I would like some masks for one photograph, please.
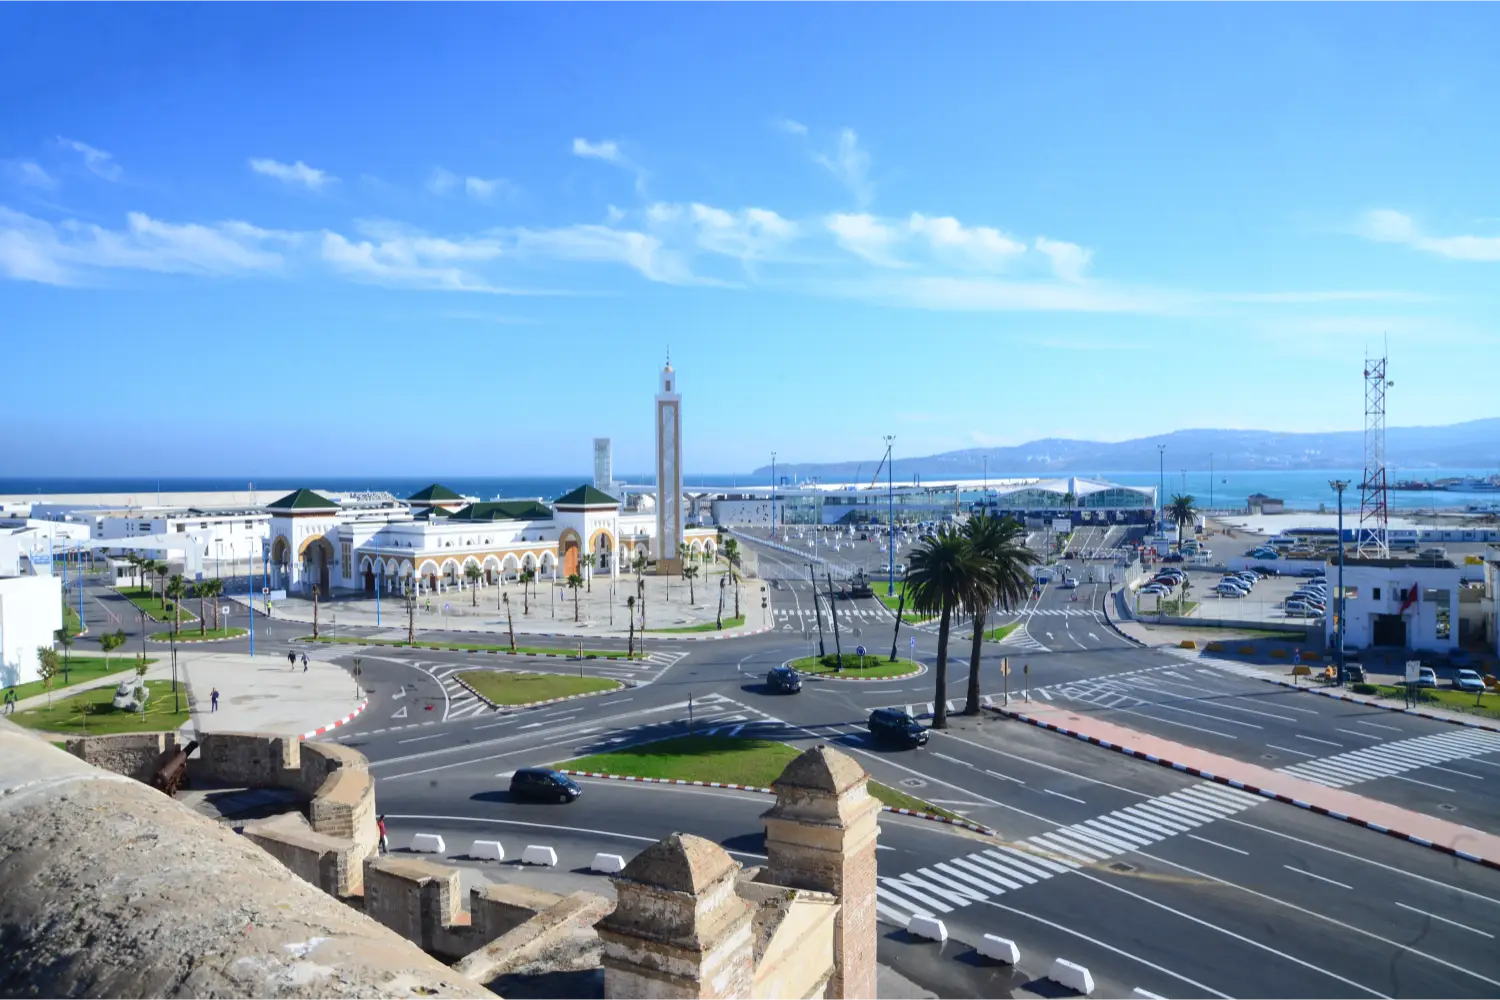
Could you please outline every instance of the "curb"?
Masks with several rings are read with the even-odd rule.
[[[477,655],[497,655],[520,656],[534,658],[556,658],[577,661],[581,659],[574,653],[538,653],[512,652],[508,650],[476,650],[453,646],[445,646],[437,644],[427,644],[411,646],[403,642],[375,641],[347,643],[300,637],[296,641],[332,646],[342,645],[355,646],[371,646],[438,651],[452,651]],[[615,657],[589,653],[582,656],[583,660],[602,660],[607,662],[620,661],[627,663],[641,663],[648,662],[644,653],[633,659],[623,656]]]
[[[1460,850],[1442,845],[1371,822],[1297,799],[1269,789],[1251,785],[1093,737],[1018,713],[1007,713],[991,708],[998,714],[1129,756],[1231,787],[1339,820],[1496,870],[1500,870],[1500,859],[1485,858]]]
[[[621,690],[634,688],[639,685],[632,681],[618,680],[621,688],[583,693],[527,703],[501,705],[493,702],[456,674],[451,678],[491,710],[500,711],[528,709],[561,702],[613,694]]]
[[[632,776],[558,768],[559,773],[593,778],[628,782],[740,790],[763,794],[774,795],[774,789],[733,783],[713,782],[697,780],[656,778]],[[956,820],[945,817],[904,808],[893,807],[882,804],[882,811],[955,826],[988,836],[999,836],[998,831],[962,820]]]
[[[303,740],[307,740],[349,723],[360,714],[368,705],[369,699],[367,695],[350,714],[336,721],[303,734],[299,738]]]
[[[774,630],[775,626],[773,622],[760,629],[697,635],[685,635],[657,632],[653,630],[638,631],[637,635],[648,635],[654,640],[683,641],[708,641],[755,636]],[[547,633],[517,632],[517,636],[526,636],[544,638],[611,640],[622,637],[612,635],[582,635],[575,633]],[[446,628],[441,630],[448,633],[502,636],[508,633],[489,630]],[[284,621],[298,621],[294,619],[274,619]],[[311,625],[311,622],[299,622],[298,624]],[[357,627],[376,627],[374,626],[353,626]]]
[[[903,680],[921,676],[929,670],[925,664],[917,663],[918,669],[910,673],[880,677],[848,677],[831,674],[810,672],[791,667],[795,672],[804,677],[812,679],[843,683],[884,683]],[[782,662],[781,666],[790,667],[792,660]]]
[[[1480,721],[1433,714],[1416,709],[1398,707],[1382,703],[1374,699],[1314,688],[1307,685],[1296,684],[1276,678],[1262,676],[1257,678],[1265,682],[1307,693],[1376,708],[1392,712],[1465,727],[1500,733],[1500,724],[1492,724]]]
[[[1102,601],[1103,616],[1106,624],[1116,635],[1139,648],[1150,648],[1149,644],[1126,633],[1117,625],[1108,608],[1109,603],[1119,591],[1112,590],[1107,593]]]
[[[189,644],[202,644],[243,639],[248,638],[248,629],[243,634],[235,636],[228,636],[215,638],[189,639],[178,638],[175,643],[184,645]],[[148,636],[146,641],[161,644],[170,644],[173,640],[167,639],[156,639]]]

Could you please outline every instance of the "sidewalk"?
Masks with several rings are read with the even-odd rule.
[[[308,737],[344,724],[361,711],[368,698],[345,668],[327,660],[309,658],[308,670],[304,673],[300,658],[293,668],[283,656],[251,656],[235,653],[179,654],[179,666],[186,674],[192,725],[196,732],[263,732]],[[220,693],[218,712],[212,711],[210,694],[216,687]]]
[[[992,711],[1111,750],[1303,808],[1500,870],[1500,837],[1346,791],[1325,786],[1130,729],[1055,706],[1033,704],[1024,708],[996,708]]]

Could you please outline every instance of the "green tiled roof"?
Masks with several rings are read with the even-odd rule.
[[[589,485],[583,485],[558,498],[554,503],[558,505],[618,505],[618,500]]]
[[[406,499],[410,502],[441,502],[462,501],[463,497],[450,489],[440,484],[434,483]]]
[[[515,500],[472,503],[451,514],[446,520],[453,522],[473,522],[507,520],[538,519],[550,519],[553,515],[552,510],[539,501]]]
[[[267,509],[276,510],[337,509],[339,505],[333,501],[307,489],[299,489],[267,505]]]

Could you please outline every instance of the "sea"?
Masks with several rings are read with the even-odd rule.
[[[428,475],[414,476],[372,474],[364,476],[267,476],[248,479],[221,477],[0,477],[0,495],[42,496],[85,493],[136,493],[145,502],[151,493],[245,491],[252,481],[257,490],[309,488],[339,493],[384,491],[403,498],[436,481],[462,494],[488,500],[498,497],[552,499],[592,479],[589,475],[490,477]],[[1352,483],[1345,495],[1345,509],[1358,509],[1361,470],[1234,470],[1167,472],[1164,484],[1155,473],[1082,470],[1070,474],[1132,486],[1163,486],[1166,497],[1182,492],[1193,496],[1200,509],[1243,509],[1248,495],[1259,493],[1284,500],[1289,508],[1304,510],[1333,509],[1338,500],[1328,481],[1341,478]],[[1500,505],[1500,492],[1389,491],[1389,508],[1405,510]],[[768,476],[728,473],[685,476],[684,485],[690,488],[768,486]],[[1482,478],[1494,474],[1495,469],[1459,468],[1387,472],[1390,483],[1403,479],[1430,481],[1442,478]],[[654,476],[620,476],[619,481],[627,485],[652,485]],[[995,473],[990,481],[1008,478],[1035,478],[1035,473]]]

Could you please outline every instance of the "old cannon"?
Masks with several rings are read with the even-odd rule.
[[[198,746],[198,742],[194,741],[184,746],[179,746],[164,753],[158,761],[151,783],[153,787],[169,796],[173,796],[187,782],[187,765],[189,756]]]

